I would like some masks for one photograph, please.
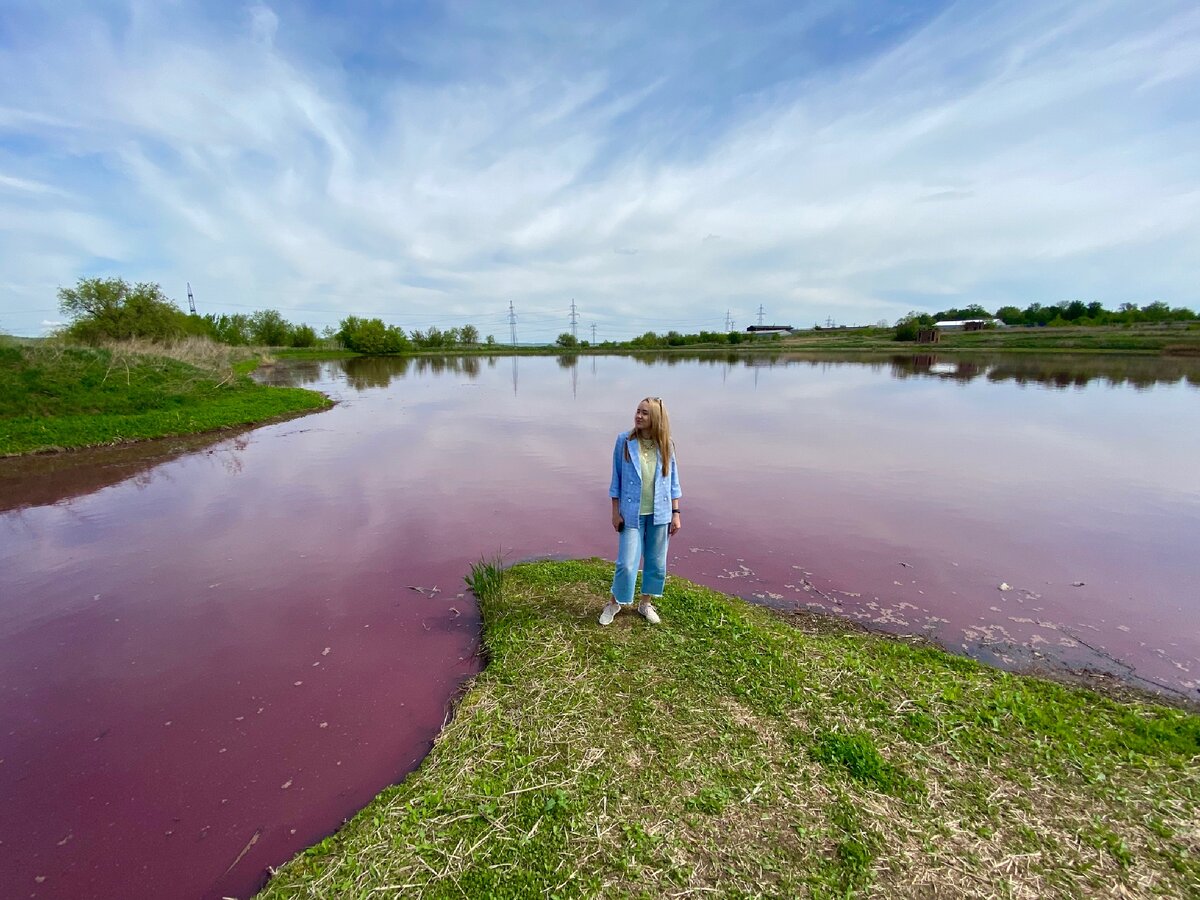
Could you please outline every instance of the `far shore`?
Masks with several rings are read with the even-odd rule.
[[[940,334],[936,344],[894,340],[894,329],[872,328],[815,328],[782,335],[742,336],[738,343],[672,342],[663,335],[652,345],[636,341],[592,344],[583,340],[572,346],[495,343],[428,349],[409,349],[398,356],[442,355],[552,355],[557,356],[651,354],[753,354],[803,351],[828,354],[989,353],[1157,356],[1200,359],[1200,323],[1166,325],[1062,327],[999,327],[970,332],[949,330]],[[274,348],[271,352],[280,358],[343,358],[361,355],[343,350]]]
[[[193,342],[183,350],[144,343],[88,348],[31,340],[8,339],[0,348],[7,365],[0,367],[0,384],[6,391],[5,405],[0,410],[0,457],[126,444],[161,437],[208,433],[268,423],[330,407],[330,398],[314,390],[258,385],[247,376],[257,367],[274,365],[275,361],[362,358],[362,354],[335,348],[237,348],[207,343],[198,357]],[[406,351],[401,357],[553,356],[562,359],[606,355],[781,361],[804,358],[877,360],[898,358],[967,360],[979,355],[1070,360],[1084,357],[1170,361],[1180,377],[1200,381],[1200,326],[1141,326],[997,328],[973,332],[947,332],[934,345],[895,341],[887,329],[828,328],[742,340],[736,344],[689,344],[646,347],[631,343],[570,346],[486,344]],[[35,402],[29,392],[38,383],[39,398]]]

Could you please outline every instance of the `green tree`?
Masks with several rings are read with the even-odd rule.
[[[630,345],[636,347],[650,349],[658,348],[665,344],[665,339],[660,337],[653,331],[648,331],[642,335],[631,340]]]
[[[131,286],[121,278],[80,278],[75,288],[59,288],[58,295],[60,311],[72,320],[66,334],[77,340],[93,343],[108,339],[119,340],[138,338],[161,341],[175,339],[191,333],[200,333],[205,330],[203,323],[192,323],[177,305],[167,297],[158,284],[145,282]]]
[[[249,318],[249,330],[251,339],[255,344],[263,346],[283,346],[287,345],[291,327],[277,310],[260,310],[253,313]]]
[[[565,349],[576,348],[578,345],[578,340],[576,336],[570,333],[561,333],[556,339],[556,345]]]
[[[1032,302],[1022,313],[1025,325],[1045,325],[1057,317],[1060,311],[1058,307],[1054,306],[1044,306],[1038,302]]]
[[[896,324],[896,332],[894,340],[899,341],[917,341],[921,329],[933,327],[934,317],[926,313],[919,313],[911,310],[907,315],[898,320]]]
[[[289,342],[291,346],[299,348],[309,348],[314,347],[317,343],[317,335],[314,329],[310,326],[306,324],[301,324],[293,327],[289,336]]]
[[[986,311],[980,304],[976,303],[962,308],[952,308],[935,313],[932,317],[934,321],[948,320],[957,321],[969,319],[991,318],[991,314]]]
[[[1161,322],[1167,320],[1170,314],[1170,307],[1164,302],[1160,301],[1156,301],[1143,306],[1140,311],[1142,320],[1149,322]]]
[[[1061,317],[1069,322],[1077,320],[1084,317],[1087,313],[1088,309],[1086,304],[1080,299],[1060,304],[1061,313]]]
[[[411,343],[403,330],[395,326],[386,325],[380,318],[364,319],[354,316],[349,316],[341,322],[336,336],[345,348],[364,354],[377,355],[399,353],[409,349]]]
[[[995,318],[999,319],[1008,325],[1017,325],[1021,324],[1023,320],[1021,311],[1018,307],[1011,305],[1007,305],[998,309],[995,314]]]
[[[475,326],[469,324],[463,326],[460,331],[460,337],[463,344],[468,345],[475,345],[479,343],[479,333]]]
[[[229,315],[224,314],[218,315],[210,313],[202,317],[206,329],[211,337],[218,342],[234,346],[243,346],[251,343],[250,317],[241,313]]]

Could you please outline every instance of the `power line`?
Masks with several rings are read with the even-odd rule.
[[[511,329],[511,345],[515,347],[517,342],[515,325],[516,327],[516,316],[512,301],[510,299],[509,311],[508,316]]]
[[[760,327],[763,325],[764,315],[764,309],[761,303],[758,312],[758,324]]]
[[[577,321],[578,317],[576,305],[574,300],[572,297],[571,304],[570,320],[571,324],[571,333],[573,338],[577,339]]]

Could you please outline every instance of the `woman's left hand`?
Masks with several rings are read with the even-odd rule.
[[[681,528],[681,514],[675,511],[672,515],[670,524],[668,530],[669,535],[672,536],[676,534]]]

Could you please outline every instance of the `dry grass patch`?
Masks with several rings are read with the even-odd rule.
[[[262,348],[236,347],[215,342],[206,337],[191,336],[170,341],[156,342],[136,338],[120,341],[106,341],[100,346],[111,354],[111,368],[118,371],[154,358],[172,359],[194,367],[208,377],[232,378],[236,368],[245,369],[247,363],[258,364],[273,364],[273,358]]]

